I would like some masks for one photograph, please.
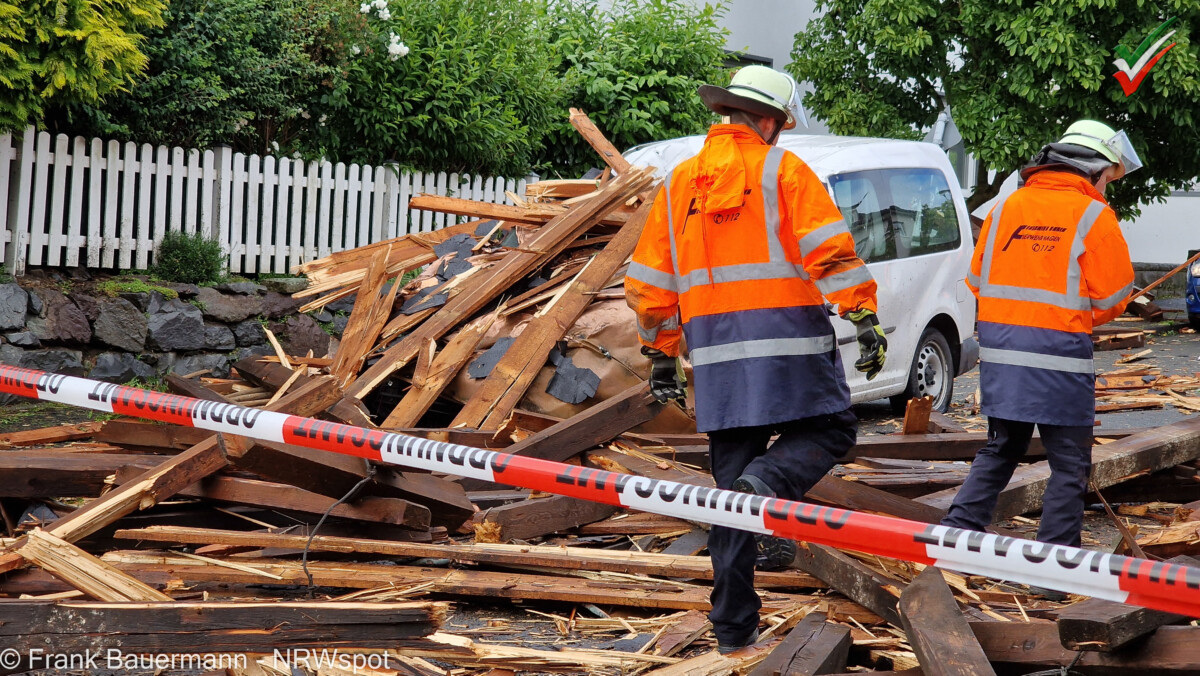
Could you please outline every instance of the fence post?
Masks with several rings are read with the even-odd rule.
[[[380,217],[383,229],[381,239],[391,239],[399,236],[397,229],[397,220],[400,204],[399,173],[399,165],[395,162],[388,162],[379,169],[384,172],[384,183],[383,212]]]
[[[227,145],[220,145],[214,149],[214,160],[215,178],[213,212],[216,223],[201,223],[201,231],[208,236],[215,236],[229,256],[231,252],[230,229],[232,181],[233,176],[232,161],[233,152],[231,147]],[[207,226],[208,231],[204,232]]]
[[[23,275],[25,267],[29,237],[30,188],[32,180],[36,131],[33,126],[28,126],[24,132],[20,149],[17,153],[18,170],[14,173],[16,177],[15,188],[10,187],[9,226],[12,232],[11,239],[5,254],[6,269],[14,276]]]

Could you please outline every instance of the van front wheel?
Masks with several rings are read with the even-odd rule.
[[[910,371],[907,387],[903,393],[889,398],[893,411],[899,414],[904,412],[909,398],[929,396],[933,397],[933,410],[943,412],[947,410],[952,399],[955,367],[953,363],[952,352],[946,339],[940,331],[932,327],[927,327],[921,335]]]

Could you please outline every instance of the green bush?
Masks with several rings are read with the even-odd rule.
[[[600,163],[599,157],[568,123],[566,107],[582,108],[620,151],[638,144],[704,132],[716,117],[702,105],[695,91],[700,84],[726,84],[730,75],[724,66],[727,56],[724,49],[727,32],[716,23],[724,9],[723,2],[698,8],[686,3],[668,0],[616,0],[605,10],[594,0],[550,0],[550,28],[555,49],[560,54],[559,71],[567,89],[566,103],[553,119],[553,127],[539,158],[540,170],[574,178]]]
[[[343,57],[348,55],[345,36],[362,31],[365,21],[345,0],[172,0],[163,29],[148,32],[144,50],[151,61],[146,78],[131,89],[93,105],[79,105],[59,111],[52,122],[61,129],[122,140],[202,149],[222,142],[241,152],[265,154],[277,150],[288,152],[311,144],[311,134],[317,123],[307,111],[310,102],[340,79]]]
[[[319,128],[318,147],[311,149],[338,161],[374,163],[395,161],[405,168],[490,175],[521,176],[531,169],[548,129],[567,113],[561,102],[561,85],[554,71],[554,55],[544,28],[544,0],[377,0],[362,7],[369,19],[361,41],[351,45],[345,76],[332,93],[315,102],[312,115],[327,122]]]
[[[169,231],[163,238],[157,248],[153,270],[156,276],[167,281],[192,284],[206,284],[220,281],[226,270],[226,258],[219,242],[209,239],[198,233],[187,233],[176,231]]]
[[[24,129],[27,125],[41,120],[46,105],[96,101],[108,94],[128,88],[146,66],[148,57],[140,51],[143,30],[161,25],[165,3],[160,0],[28,0],[0,0],[0,131]]]

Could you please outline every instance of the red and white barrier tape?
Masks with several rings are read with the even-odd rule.
[[[86,379],[0,365],[0,392],[263,440],[362,457],[395,465],[480,479],[674,517],[870,553],[958,571],[1200,617],[1200,568],[1164,563],[809,504],[616,473],[251,408],[143,390]]]

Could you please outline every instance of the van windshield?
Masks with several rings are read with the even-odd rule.
[[[837,206],[841,211],[853,237],[859,257],[868,263],[924,255],[957,249],[961,242],[960,229],[952,194],[943,173],[936,169],[918,168],[872,170],[831,175],[829,179]]]

